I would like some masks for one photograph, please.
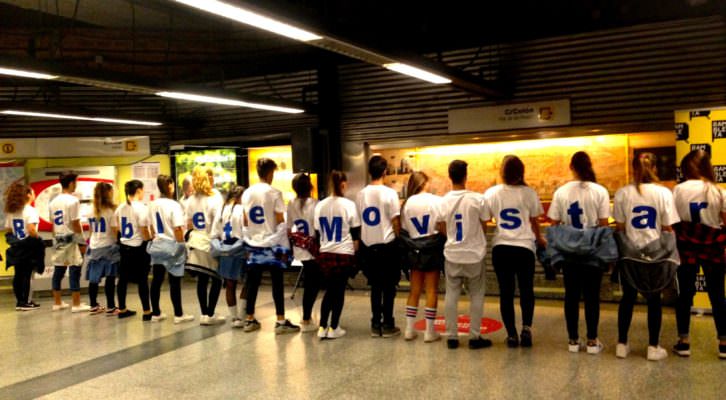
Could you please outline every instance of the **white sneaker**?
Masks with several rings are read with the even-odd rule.
[[[237,318],[236,318],[232,320],[232,324],[231,324],[233,328],[243,328],[245,324],[243,319]]]
[[[316,322],[312,319],[306,322],[301,320],[300,324],[301,332],[306,333],[313,332],[317,330],[318,330],[318,326]]]
[[[151,322],[160,322],[166,319],[167,317],[167,315],[163,313],[159,315],[152,315],[151,320]]]
[[[206,326],[211,325],[212,325],[211,319],[212,318],[206,315],[201,315],[200,318],[200,325]]]
[[[424,334],[424,342],[427,343],[435,342],[439,340],[441,340],[441,336],[438,332],[434,331],[431,332],[427,331]]]
[[[327,338],[328,329],[324,327],[319,327],[318,332],[317,334],[318,338],[323,339]]]
[[[416,339],[418,335],[416,331],[415,330],[411,330],[407,329],[405,331],[404,338],[405,340],[410,341],[414,340]]]
[[[587,345],[587,353],[591,355],[597,355],[601,353],[603,349],[604,346],[602,344],[599,340],[597,340],[594,345]]]
[[[88,305],[84,303],[82,303],[78,306],[75,306],[71,307],[71,311],[72,313],[76,313],[87,312],[91,310],[91,307]]]
[[[630,348],[628,344],[618,343],[616,346],[616,357],[619,358],[623,359],[627,357],[628,356],[630,352]]]
[[[213,324],[224,324],[226,321],[226,317],[222,315],[216,315],[216,314],[211,317],[210,318],[210,322]]]
[[[196,318],[192,315],[184,315],[177,317],[176,315],[174,318],[174,324],[179,324],[192,321]]]
[[[339,326],[336,329],[328,328],[327,333],[327,339],[336,339],[341,337],[345,335],[347,332]]]
[[[578,339],[575,343],[568,342],[568,351],[572,353],[578,353],[581,349],[581,343]]]
[[[54,304],[52,307],[52,311],[58,311],[67,309],[71,306],[67,303],[63,302],[59,305]]]
[[[667,351],[663,348],[659,346],[648,346],[647,351],[647,360],[652,361],[659,361],[665,359],[668,355]]]

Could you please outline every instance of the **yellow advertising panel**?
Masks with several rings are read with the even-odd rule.
[[[261,182],[256,171],[256,164],[259,159],[264,158],[272,159],[276,163],[278,167],[273,179],[272,186],[283,193],[283,198],[286,204],[295,198],[296,194],[292,188],[292,180],[294,176],[292,161],[292,146],[288,145],[284,146],[279,146],[252,148],[248,149],[248,162],[249,186]],[[317,193],[317,174],[311,174],[311,180],[314,187],[313,196]]]
[[[676,151],[678,163],[689,152],[696,149],[702,149],[710,153],[717,181],[721,187],[726,187],[726,106],[717,108],[675,111]],[[697,278],[697,292],[694,300],[693,311],[702,312],[710,312],[711,305],[705,290],[705,282],[702,269]]]

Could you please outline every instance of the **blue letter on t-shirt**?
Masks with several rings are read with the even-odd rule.
[[[125,239],[130,239],[134,236],[133,226],[132,224],[128,222],[128,218],[126,217],[122,217],[120,223],[121,221],[121,237]]]
[[[500,222],[500,227],[505,229],[512,230],[519,228],[522,224],[522,219],[516,216],[520,214],[519,210],[514,208],[509,208],[501,210],[500,215],[500,220],[506,222]]]
[[[462,220],[463,218],[462,214],[457,214],[455,215],[456,237],[456,241],[460,243],[463,239],[463,224]]]
[[[54,217],[54,221],[53,219],[55,225],[63,225],[63,212],[62,210],[58,210],[53,213]]]
[[[572,226],[578,229],[582,229],[583,225],[580,216],[584,213],[583,209],[579,207],[579,200],[572,203],[566,213],[570,216]]]
[[[337,216],[332,218],[332,224],[329,222],[327,217],[320,217],[319,221],[323,236],[329,241],[340,242],[342,239],[342,217]]]
[[[431,215],[427,214],[423,216],[421,224],[416,218],[410,218],[411,221],[413,225],[417,231],[420,235],[425,235],[428,231],[429,226],[430,216]]]
[[[707,202],[690,202],[689,205],[691,218],[691,222],[696,223],[701,223],[701,219],[700,212],[701,209],[705,209],[709,206]]]
[[[643,206],[637,206],[632,209],[633,213],[637,213],[644,212],[644,214],[634,217],[631,222],[634,228],[639,229],[655,229],[656,225],[656,219],[657,213],[654,207],[647,206],[641,205]]]
[[[20,239],[24,239],[26,236],[24,224],[24,220],[22,219],[13,219],[12,222],[13,229],[15,233],[16,238]]]
[[[294,221],[294,225],[296,226],[297,231],[307,236],[310,236],[310,232],[309,225],[307,221],[303,219],[299,219]]]
[[[363,220],[367,225],[372,226],[378,225],[381,221],[380,210],[376,207],[369,207],[364,210],[362,214]]]
[[[250,209],[249,216],[250,221],[256,224],[264,224],[265,222],[264,213],[264,209],[260,206],[255,206]]]
[[[201,230],[206,228],[204,213],[200,212],[196,212],[198,213],[193,214],[192,219],[193,226],[197,229]]]

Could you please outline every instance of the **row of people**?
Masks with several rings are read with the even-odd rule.
[[[369,160],[370,184],[357,194],[355,202],[345,198],[346,174],[331,172],[331,195],[319,203],[311,197],[313,187],[307,174],[296,175],[293,185],[298,197],[285,208],[281,193],[271,186],[276,166],[272,160],[259,160],[257,168],[261,183],[231,191],[225,203],[212,188],[212,178],[200,167],[193,172],[194,193],[183,207],[174,200],[174,181],[163,175],[157,180],[162,197],[146,208],[138,201],[143,195],[140,181],[130,181],[125,188],[128,201],[114,212],[112,189],[107,183],[96,186],[90,241],[87,253],[90,307],[81,306],[78,293],[81,256],[85,245],[78,216],[74,175],[60,177],[64,192],[50,203],[55,236],[54,310],[66,307],[60,300],[60,279],[70,268],[73,311],[103,311],[96,301],[100,279],[106,277],[107,313],[123,318],[134,314],[124,306],[127,282],[138,282],[145,320],[159,321],[165,318],[158,305],[161,284],[168,271],[176,324],[192,320],[181,308],[181,280],[185,268],[195,274],[203,325],[221,323],[225,318],[214,314],[223,278],[233,326],[252,332],[261,326],[254,316],[256,296],[263,271],[270,271],[277,316],[276,333],[297,332],[300,328],[285,318],[281,269],[290,261],[289,238],[293,244],[294,256],[303,262],[306,275],[302,325],[303,331],[317,330],[321,338],[338,338],[346,333],[339,325],[347,279],[361,266],[371,287],[371,336],[392,337],[401,334],[393,318],[394,301],[403,266],[411,270],[411,291],[407,302],[405,338],[413,341],[420,294],[426,286],[425,342],[439,340],[434,330],[438,281],[442,268],[446,277],[445,314],[449,348],[457,348],[457,304],[463,282],[469,287],[471,321],[481,321],[485,282],[486,226],[492,219],[496,225],[492,254],[501,294],[500,308],[510,347],[532,346],[533,289],[536,246],[547,248],[547,257],[564,272],[565,310],[570,351],[597,354],[603,349],[598,337],[600,283],[604,272],[620,256],[618,272],[623,288],[619,317],[618,357],[627,357],[629,327],[638,291],[648,299],[649,327],[648,359],[659,360],[668,355],[659,345],[661,318],[661,291],[678,275],[681,290],[677,307],[679,339],[673,350],[682,357],[690,354],[688,331],[698,265],[704,268],[718,334],[720,356],[726,357],[723,288],[724,276],[723,243],[707,239],[717,237],[726,218],[725,193],[716,186],[708,154],[696,150],[684,158],[681,167],[686,179],[672,191],[658,184],[655,155],[645,153],[632,160],[633,183],[616,191],[613,210],[617,234],[607,227],[610,210],[608,190],[597,183],[589,156],[582,151],[573,155],[570,165],[574,180],[557,189],[547,215],[553,223],[543,238],[536,218],[544,214],[537,193],[525,184],[523,163],[515,156],[504,157],[501,173],[503,182],[481,194],[466,190],[467,163],[457,159],[448,166],[453,190],[440,199],[427,191],[428,176],[414,171],[408,182],[408,197],[401,207],[397,193],[383,184],[387,162],[377,155]],[[18,185],[10,192],[27,193],[23,209],[8,208],[8,222],[18,238],[35,231],[31,191]],[[489,347],[492,342],[482,336],[478,324],[471,324],[469,348]],[[588,340],[581,344],[578,331],[579,301],[584,296]],[[515,280],[520,291],[522,331],[516,330],[513,304]],[[312,321],[312,307],[321,286],[327,289],[321,305],[319,327]],[[104,251],[114,244],[117,230],[121,238],[120,265]],[[154,265],[149,306],[146,287],[150,265]],[[113,299],[116,273],[120,273],[117,310]],[[678,221],[678,245],[683,249],[679,258],[672,228]],[[245,276],[240,303],[236,301],[236,285]],[[23,284],[18,284],[20,296],[24,295]],[[19,306],[28,302],[19,297]]]

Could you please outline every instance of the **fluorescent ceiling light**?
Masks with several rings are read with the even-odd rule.
[[[230,4],[215,0],[174,0],[174,1],[233,20],[293,39],[305,42],[322,39],[322,37],[310,32],[273,19]]]
[[[6,75],[22,77],[36,79],[43,79],[50,80],[58,78],[58,76],[35,72],[15,69],[7,68],[0,67],[0,75]]]
[[[190,93],[161,91],[156,93],[157,96],[176,99],[230,106],[253,108],[258,109],[288,113],[304,113],[303,109],[271,105],[251,102],[225,98],[200,95]]]
[[[47,113],[15,110],[2,110],[0,114],[20,116],[63,119],[89,121],[107,123],[150,126],[160,126],[163,124],[158,122],[111,118],[94,117],[64,114]]]
[[[452,82],[451,80],[442,76],[402,63],[394,62],[395,63],[384,64],[383,67],[390,70],[416,78],[432,83],[437,84],[447,84]]]

